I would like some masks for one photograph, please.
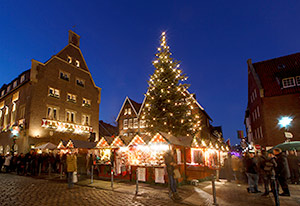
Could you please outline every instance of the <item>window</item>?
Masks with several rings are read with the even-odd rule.
[[[2,90],[1,95],[2,96],[4,96],[5,92],[5,90]]]
[[[76,95],[68,93],[67,96],[67,101],[69,102],[76,103]]]
[[[6,128],[8,126],[9,118],[9,109],[6,105],[4,111],[5,112],[4,117],[3,128]]]
[[[131,108],[128,108],[128,115],[131,115]]]
[[[128,133],[125,133],[122,135],[127,137],[128,135]]]
[[[128,121],[129,120],[125,119],[123,121],[123,129],[128,129]]]
[[[7,92],[9,92],[11,90],[11,86],[10,84],[7,88]]]
[[[70,79],[70,74],[62,71],[60,71],[60,76],[59,74],[60,79],[64,79],[62,80],[69,81]]]
[[[82,125],[90,125],[90,115],[87,115],[83,114],[82,117]]]
[[[25,74],[23,74],[20,79],[20,83],[23,83],[25,80]]]
[[[254,91],[254,97],[256,100],[257,97],[256,88]]]
[[[50,106],[49,106],[47,110],[47,118],[53,120],[58,120],[58,109],[54,107]]]
[[[124,115],[127,115],[128,111],[127,108],[125,108],[124,113]]]
[[[17,85],[17,81],[14,81],[13,86],[14,89]]]
[[[11,114],[11,125],[13,125],[16,120],[16,103],[14,102],[12,103]]]
[[[72,64],[70,63],[72,63],[72,59],[69,55],[67,58],[68,63]]]
[[[260,135],[259,128],[256,128],[257,139],[258,138],[260,138]]]
[[[254,119],[257,119],[257,113],[255,108],[254,113]]]
[[[296,76],[296,82],[297,86],[300,86],[300,76]]]
[[[84,87],[85,83],[84,80],[77,78],[76,80],[76,84],[79,86]]]
[[[78,67],[80,67],[80,63],[79,60],[76,60],[76,67],[80,68]]]
[[[259,105],[258,107],[257,105],[257,116],[260,117]]]
[[[146,120],[140,120],[140,128],[145,128],[146,126]]]
[[[91,106],[91,100],[84,98],[83,98],[82,102],[82,106],[89,107]]]
[[[129,137],[132,137],[133,135],[133,133],[129,133]]]
[[[138,128],[138,119],[136,118],[134,118],[134,123],[133,127],[136,128]]]
[[[69,122],[75,123],[76,122],[75,119],[76,121],[76,116],[74,111],[66,111],[66,121]]]
[[[131,128],[129,129],[133,128],[133,119],[129,119],[129,124],[128,128]]]
[[[252,114],[252,118],[254,122],[255,121],[255,117],[253,112]]]
[[[295,86],[295,81],[294,77],[292,77],[288,78],[282,79],[283,88],[287,88]]]
[[[25,117],[25,106],[21,106],[20,108],[19,119],[24,119]]]
[[[49,96],[59,98],[60,96],[60,91],[57,89],[51,88],[50,86],[49,91]]]

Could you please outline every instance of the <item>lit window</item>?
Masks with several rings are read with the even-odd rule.
[[[11,86],[10,84],[7,88],[7,92],[9,92],[11,90]]]
[[[12,103],[11,114],[11,125],[13,125],[16,120],[16,103],[14,102]]]
[[[128,136],[128,133],[124,133],[123,136]]]
[[[71,111],[66,111],[66,121],[69,122],[75,123],[76,115],[75,117],[75,112]]]
[[[60,96],[60,91],[57,89],[51,88],[50,86],[49,91],[49,96],[59,98]]]
[[[134,128],[138,128],[138,119],[136,118],[134,118],[134,126],[133,124]]]
[[[17,85],[17,81],[14,81],[13,86],[14,89]]]
[[[127,108],[125,108],[124,113],[124,115],[127,115],[128,111]]]
[[[23,83],[25,80],[25,74],[23,74],[20,79],[20,83]]]
[[[67,96],[67,101],[74,103],[76,103],[76,95],[68,93]]]
[[[297,76],[296,78],[296,82],[297,86],[300,86],[300,76]]]
[[[134,120],[130,119],[129,120],[128,128],[131,129],[133,126],[133,121]]]
[[[284,88],[287,88],[295,86],[295,81],[294,77],[292,77],[288,78],[282,79],[282,83]]]
[[[85,84],[83,83],[85,83],[84,80],[77,78],[76,80],[76,84],[79,86],[84,87]]]
[[[90,115],[84,115],[86,114],[82,115],[82,125],[90,125]]]
[[[146,121],[144,120],[140,120],[140,128],[145,128],[146,126]]]
[[[84,98],[83,98],[82,102],[82,106],[89,107],[91,106],[91,100]]]
[[[5,90],[2,90],[1,95],[2,96],[4,96],[5,92]]]
[[[68,63],[72,63],[72,59],[69,55],[67,58]]]
[[[123,129],[128,129],[128,121],[129,120],[125,119],[123,121]]]
[[[79,60],[76,60],[76,67],[80,67],[80,63]]]
[[[58,109],[54,107],[48,107],[47,112],[47,118],[53,120],[58,120]]]
[[[70,80],[70,74],[69,74],[65,72],[60,71],[60,77],[59,75],[60,79],[62,79],[68,81]]]
[[[131,108],[128,108],[128,115],[131,115]]]

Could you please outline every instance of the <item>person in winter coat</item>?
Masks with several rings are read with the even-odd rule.
[[[246,174],[248,178],[248,183],[249,187],[247,189],[249,193],[257,193],[261,192],[258,189],[258,182],[259,178],[257,161],[255,157],[255,155],[254,151],[250,151],[248,157],[246,157],[245,162],[245,166]]]
[[[278,195],[282,196],[290,196],[290,194],[287,181],[290,176],[290,173],[287,158],[286,154],[282,152],[283,151],[279,148],[275,148],[273,151],[273,152],[276,157],[277,168],[275,166],[276,178],[280,185],[283,191],[284,192]],[[277,185],[278,188],[279,187],[280,186]],[[279,188],[278,189],[279,192]]]
[[[75,154],[70,152],[67,155],[66,162],[67,166],[68,180],[68,188],[72,188],[74,186],[73,173],[77,171],[77,158]]]
[[[287,158],[290,171],[291,179],[291,183],[294,184],[299,184],[299,160],[297,156],[295,155],[295,151],[289,151],[289,154]]]
[[[273,154],[270,153],[265,155],[264,161],[261,162],[261,168],[263,169],[264,173],[264,177],[265,191],[263,195],[261,196],[268,196],[270,191],[269,188],[270,184],[275,200],[276,206],[278,206],[280,205],[279,200],[277,186],[275,174],[275,169],[277,166],[277,164],[275,158]]]
[[[5,171],[6,173],[10,171],[10,168],[12,156],[8,153],[5,158],[4,167],[5,167]]]

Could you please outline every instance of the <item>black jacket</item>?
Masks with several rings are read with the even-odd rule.
[[[245,165],[246,173],[258,174],[258,167],[256,159],[254,158],[247,157],[245,160]]]
[[[279,153],[281,154],[276,155],[276,159],[277,167],[275,167],[276,176],[279,177],[284,178],[286,179],[290,177],[290,173],[288,163],[286,154],[282,152],[283,153]]]

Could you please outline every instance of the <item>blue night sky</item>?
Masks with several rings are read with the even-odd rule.
[[[188,81],[191,85],[190,92],[195,93],[199,102],[211,117],[215,126],[222,125],[225,139],[230,138],[233,142],[237,142],[236,130],[244,129],[244,114],[247,104],[247,59],[251,58],[255,62],[289,54],[299,52],[300,44],[300,15],[299,11],[300,1],[280,1],[221,1],[119,1],[24,1],[2,0],[0,7],[1,30],[0,35],[0,67],[1,71],[0,84],[8,83],[25,70],[30,68],[32,59],[44,62],[67,45],[68,37],[68,30],[75,26],[75,32],[81,36],[81,49],[96,85],[102,88],[102,100],[100,106],[100,119],[113,124],[126,95],[138,102],[142,102],[144,94],[147,88],[147,81],[154,70],[151,62],[158,46],[161,32],[166,31],[169,45],[174,58],[181,61],[181,68],[189,77]]]

